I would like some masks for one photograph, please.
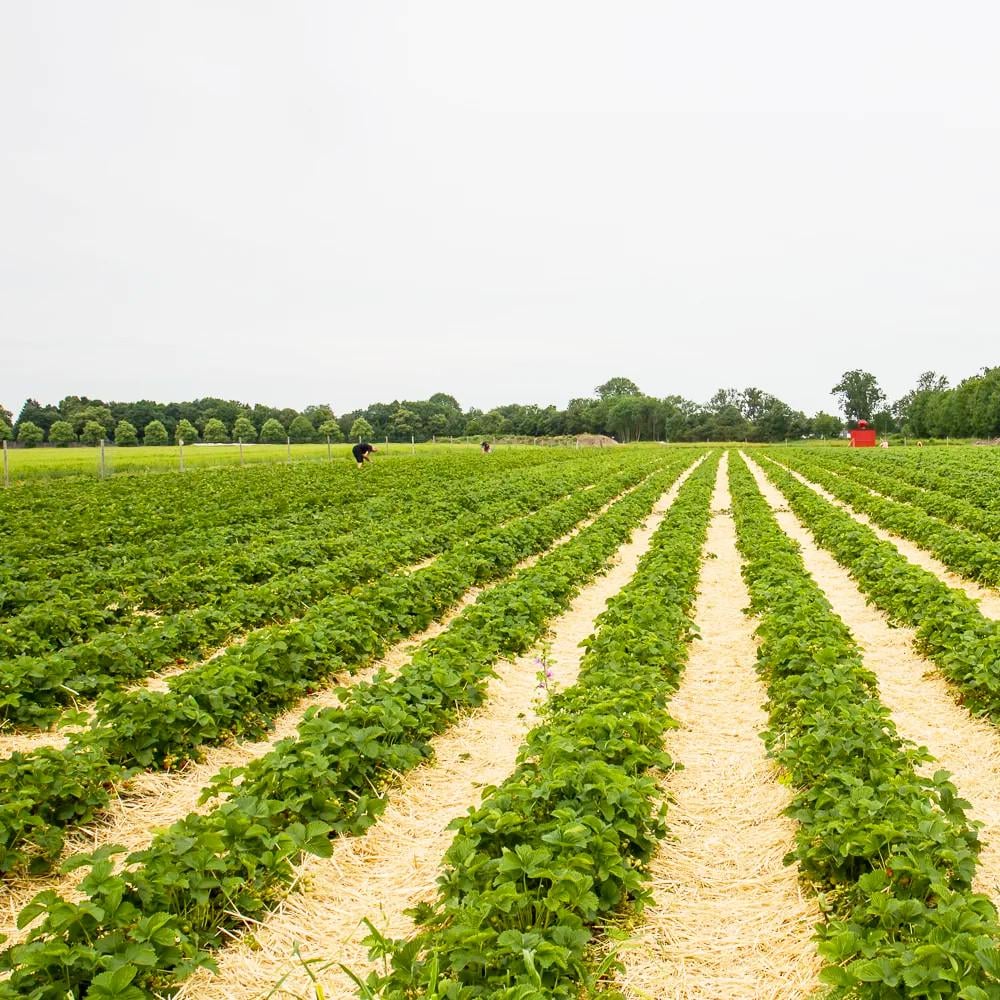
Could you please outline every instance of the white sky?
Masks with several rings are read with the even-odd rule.
[[[466,407],[514,402],[565,403],[613,375],[630,376],[648,393],[706,400],[719,386],[758,386],[809,412],[836,407],[828,390],[849,367],[873,371],[892,400],[930,368],[957,380],[1000,361],[1000,6],[985,2],[546,2],[324,2],[33,0],[0,6],[0,401],[16,412],[27,395],[54,402],[68,392],[106,398],[175,400],[207,395],[296,406],[328,401],[338,413],[375,401],[451,392]]]

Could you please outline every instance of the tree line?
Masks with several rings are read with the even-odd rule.
[[[596,387],[593,396],[572,399],[566,407],[511,404],[484,411],[473,407],[464,411],[454,396],[438,392],[426,400],[381,402],[336,416],[329,404],[311,405],[300,411],[212,398],[164,404],[151,401],[111,402],[69,395],[55,405],[26,400],[17,417],[0,405],[0,438],[31,447],[47,442],[55,447],[111,441],[118,445],[245,441],[270,443],[356,440],[360,438],[426,441],[436,437],[557,436],[587,433],[609,435],[622,442],[645,440],[690,441],[766,441],[835,437],[862,418],[882,432],[924,437],[1000,437],[1000,368],[986,368],[953,388],[937,373],[925,372],[912,390],[890,405],[873,374],[859,370],[845,372],[832,390],[843,417],[821,411],[809,416],[757,387],[719,389],[707,403],[699,404],[677,395],[659,398],[644,394],[632,380],[617,376]]]

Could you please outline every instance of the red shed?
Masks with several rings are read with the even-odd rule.
[[[850,446],[855,448],[876,446],[876,432],[875,428],[869,426],[865,420],[859,420],[856,428],[850,430]]]

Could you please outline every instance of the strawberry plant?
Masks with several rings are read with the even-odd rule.
[[[665,830],[655,773],[673,765],[662,749],[663,732],[674,724],[666,706],[676,687],[693,631],[692,611],[717,462],[703,464],[685,485],[658,530],[632,581],[608,605],[587,645],[577,684],[552,698],[543,723],[528,735],[515,772],[465,817],[455,820],[456,838],[446,854],[437,900],[414,911],[420,929],[410,941],[390,942],[374,934],[370,939],[374,956],[388,959],[389,972],[370,975],[364,995],[398,999],[432,995],[463,1000],[482,997],[575,998],[595,984],[586,956],[597,923],[627,902],[638,907],[648,898],[643,870]]]
[[[294,862],[304,851],[327,852],[329,834],[364,830],[381,811],[384,793],[396,774],[428,756],[430,736],[448,725],[458,710],[480,703],[496,657],[523,651],[540,637],[547,621],[567,604],[578,587],[600,570],[677,472],[656,474],[561,547],[482,596],[440,636],[423,647],[395,679],[381,677],[343,692],[343,706],[308,715],[296,739],[283,742],[270,754],[239,772],[238,787],[231,772],[219,776],[214,789],[230,796],[208,815],[191,815],[155,838],[150,848],[130,857],[122,874],[99,878],[86,898],[78,903],[42,894],[23,920],[45,914],[26,942],[2,953],[0,965],[12,974],[0,986],[0,997],[85,996],[105,973],[128,968],[129,984],[146,996],[167,988],[220,942],[220,933],[259,917],[286,891]],[[141,962],[131,957],[137,945],[149,946]],[[157,920],[157,937],[149,937],[145,920]]]
[[[946,771],[925,774],[930,754],[902,740],[877,696],[877,686],[849,632],[805,570],[796,545],[781,531],[745,465],[734,456],[729,469],[738,539],[760,639],[758,667],[768,689],[770,725],[764,740],[797,791],[788,812],[797,822],[796,848],[789,858],[817,888],[825,919],[817,929],[820,952],[828,963],[821,976],[834,997],[985,998],[1000,996],[1000,924],[991,901],[970,891],[979,847],[977,830]]]

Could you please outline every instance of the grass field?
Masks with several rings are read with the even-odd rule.
[[[244,445],[242,456],[238,445],[189,445],[184,448],[183,460],[185,470],[245,465],[309,462],[351,462],[350,443],[316,444],[270,445],[266,444]],[[75,446],[68,448],[41,447],[32,449],[10,447],[8,451],[9,476],[11,486],[39,480],[74,476],[99,478],[101,470],[101,453],[98,447]],[[115,447],[109,444],[104,451],[104,475],[109,476],[180,471],[181,465],[180,449],[175,446],[153,447]],[[392,459],[419,454],[445,453],[451,450],[478,450],[477,442],[457,442],[453,443],[419,444],[374,442],[379,450],[374,460]],[[531,447],[535,445],[508,444],[501,440],[494,446],[501,449]],[[828,441],[812,445],[840,447],[845,443],[841,441]],[[672,445],[672,447],[692,448],[705,447],[699,443]],[[569,448],[574,446],[562,444],[556,447]],[[545,446],[543,438],[538,446]]]
[[[324,444],[261,445],[243,445],[242,458],[239,445],[186,445],[182,451],[185,470],[255,464],[280,464],[288,461],[301,462],[351,461],[350,444],[332,444],[329,448]],[[69,448],[10,448],[8,454],[11,483],[23,482],[35,479],[68,476],[99,476],[101,448],[80,446]],[[177,446],[120,448],[105,446],[105,475],[179,471],[181,462],[180,450]],[[411,445],[391,443],[387,448],[376,443],[380,456],[388,455],[394,458],[411,452]],[[473,445],[419,445],[421,451],[450,448],[469,448]]]

